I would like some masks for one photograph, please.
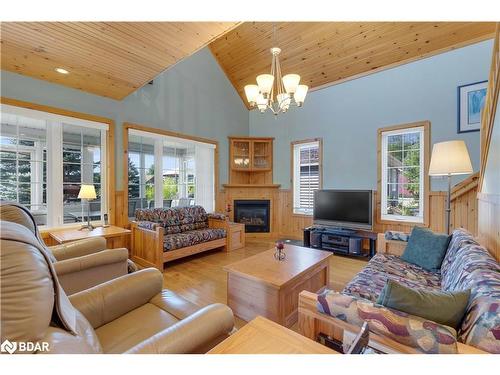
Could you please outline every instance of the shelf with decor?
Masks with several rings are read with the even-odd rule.
[[[274,138],[250,137],[229,137],[230,150],[229,161],[230,166],[229,185],[243,185],[254,186],[272,184],[273,144]]]

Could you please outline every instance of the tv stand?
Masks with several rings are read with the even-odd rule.
[[[353,257],[364,258],[372,258],[375,254],[377,233],[370,231],[345,228],[313,226],[304,229],[304,246],[329,251],[335,254]],[[369,245],[368,252],[363,248],[364,240],[369,240]]]
[[[325,227],[319,226],[317,227],[310,227],[312,228],[316,228],[317,230],[321,230],[330,233],[344,234],[347,235],[354,234],[358,231],[357,230],[349,228],[337,227]]]

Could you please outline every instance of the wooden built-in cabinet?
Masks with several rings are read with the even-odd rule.
[[[267,185],[272,184],[273,158],[273,138],[232,137],[229,137],[230,149],[229,162],[230,166],[229,185]]]
[[[230,154],[231,170],[251,170],[251,152],[252,142],[248,140],[239,139],[235,139],[230,141]]]

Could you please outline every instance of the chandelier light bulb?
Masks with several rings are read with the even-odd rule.
[[[290,103],[291,102],[290,95],[286,93],[282,93],[282,94],[277,95],[278,104],[280,109],[284,112],[285,112],[289,109]]]
[[[261,92],[260,95],[259,93],[256,100],[257,106],[258,108],[261,113],[264,113],[267,108],[267,98],[266,100]]]
[[[256,85],[246,85],[244,88],[246,96],[248,101],[251,106],[254,106],[257,100],[257,98],[259,94],[259,87]]]
[[[302,105],[305,99],[306,95],[308,91],[308,86],[306,85],[299,85],[298,84],[297,89],[294,94],[294,99],[297,105],[300,106]]]
[[[286,92],[289,94],[291,94],[295,93],[300,81],[300,75],[296,74],[288,74],[282,77],[284,87]]]
[[[270,74],[262,74],[256,77],[256,78],[258,86],[260,91],[264,96],[265,97],[270,94],[271,91],[273,86],[274,80],[274,76]]]

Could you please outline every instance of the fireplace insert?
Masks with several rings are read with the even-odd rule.
[[[245,224],[245,232],[249,233],[270,232],[270,200],[234,200],[234,221],[240,223]]]

